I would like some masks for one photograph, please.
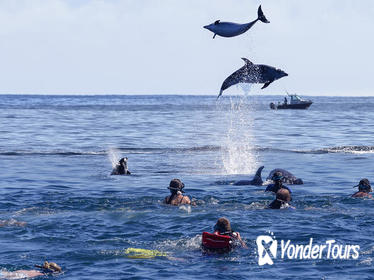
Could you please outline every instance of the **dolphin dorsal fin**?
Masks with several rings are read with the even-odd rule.
[[[220,20],[216,20],[214,23],[214,25],[218,25],[220,22]]]
[[[246,58],[242,58],[242,59],[245,63],[247,65],[253,65],[253,63],[249,60]]]

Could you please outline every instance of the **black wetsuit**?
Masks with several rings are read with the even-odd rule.
[[[283,203],[280,201],[276,199],[275,200],[271,202],[268,206],[268,208],[273,209],[280,209],[282,207]]]

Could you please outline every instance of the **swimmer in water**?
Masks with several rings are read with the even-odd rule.
[[[283,176],[282,173],[278,171],[279,172],[275,172],[272,178],[272,179],[274,182],[274,184],[272,184],[268,185],[265,191],[266,192],[272,192],[276,193],[281,189],[287,189],[291,194],[291,191],[287,186],[283,185],[282,178],[283,180]]]
[[[355,198],[360,197],[365,197],[372,198],[372,195],[369,193],[373,191],[372,190],[370,183],[368,179],[364,178],[365,179],[360,180],[359,184],[356,186],[354,187],[358,187],[358,192],[355,193],[351,196]]]
[[[288,203],[291,201],[291,194],[288,189],[282,188],[278,190],[276,194],[276,199],[269,204],[268,208],[271,209],[282,209],[289,208],[296,209]]]
[[[229,220],[227,218],[223,217],[222,217],[220,218],[219,218],[214,227],[214,231],[216,234],[230,236],[231,240],[232,240],[234,245],[232,246],[237,246],[239,245],[245,247],[243,248],[247,248],[247,247],[243,240],[242,240],[239,232],[235,232],[231,229],[231,225]]]
[[[42,265],[34,265],[41,270],[20,270],[9,272],[11,271],[0,270],[0,279],[19,279],[32,278],[42,276],[48,276],[57,274],[62,272],[62,270],[60,266],[53,262],[49,262],[45,261]]]
[[[128,165],[127,163],[128,159],[126,156],[125,158],[121,158],[112,171],[111,175],[131,175],[131,173],[128,169]]]
[[[170,183],[168,188],[172,194],[164,198],[164,203],[176,206],[185,204],[190,205],[194,205],[196,204],[192,203],[188,196],[184,196],[183,193],[184,193],[183,189],[185,185],[184,184],[180,179],[172,179]]]

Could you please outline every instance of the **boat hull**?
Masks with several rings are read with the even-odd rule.
[[[270,108],[273,109],[306,109],[310,107],[310,105],[314,102],[304,102],[306,103],[292,104],[281,104],[277,105],[273,103],[270,103]]]

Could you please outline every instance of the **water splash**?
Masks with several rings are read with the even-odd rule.
[[[254,144],[253,124],[254,122],[253,115],[254,107],[252,102],[248,98],[247,94],[237,99],[230,98],[230,107],[228,111],[224,112],[226,121],[224,129],[224,135],[221,146],[223,147],[221,154],[221,157],[223,165],[223,173],[228,174],[246,174],[255,172],[259,164],[258,159],[258,155],[255,149]],[[251,86],[245,85],[244,91],[249,90]]]
[[[118,149],[114,148],[110,148],[108,151],[108,157],[112,165],[112,169],[113,168],[115,167],[117,163],[120,158],[120,155],[121,153]]]

